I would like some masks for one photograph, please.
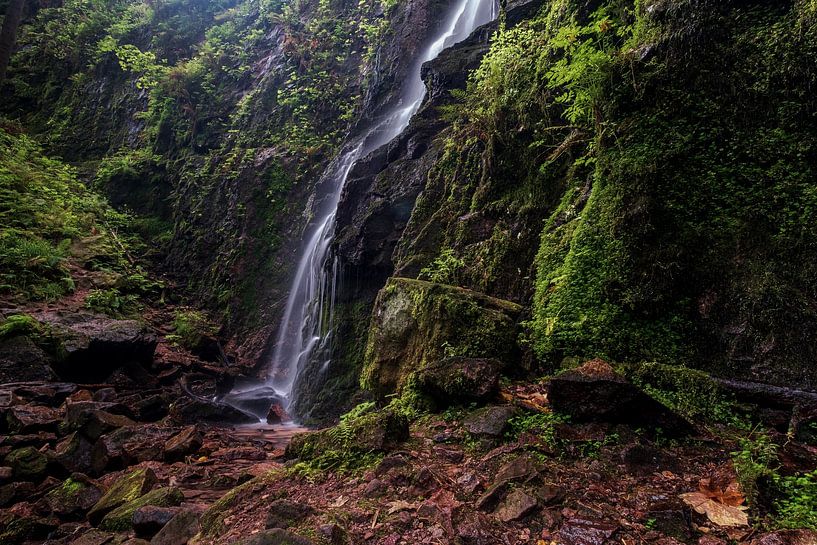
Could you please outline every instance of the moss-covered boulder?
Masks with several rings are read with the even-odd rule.
[[[362,379],[364,386],[382,397],[403,388],[412,372],[422,370],[431,362],[437,362],[451,356],[474,357],[490,357],[509,363],[517,358],[518,318],[522,308],[517,304],[453,286],[403,278],[391,278],[376,299],[369,336]]]
[[[132,502],[146,494],[158,481],[155,474],[150,468],[136,470],[120,478],[113,485],[88,513],[88,519],[92,524],[96,525],[110,512],[127,503]]]
[[[131,529],[133,525],[133,516],[135,511],[139,508],[145,506],[168,507],[174,507],[180,505],[184,500],[184,495],[178,488],[170,487],[166,487],[153,490],[136,499],[123,504],[105,515],[99,524],[99,529],[110,531],[126,531]]]
[[[338,467],[358,467],[364,464],[369,454],[388,451],[409,438],[408,420],[404,415],[389,409],[345,415],[337,426],[327,429],[299,434],[293,437],[286,449],[286,457],[299,459],[312,462],[314,466],[321,468]]]
[[[42,479],[46,474],[48,464],[48,460],[46,456],[35,448],[30,446],[14,450],[7,455],[5,459],[5,465],[11,467],[15,478],[20,479],[32,480],[36,481]]]

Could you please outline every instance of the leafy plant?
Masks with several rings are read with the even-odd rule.
[[[138,310],[139,306],[137,296],[132,294],[124,294],[114,287],[109,289],[99,289],[90,291],[86,297],[84,303],[85,308],[106,314],[113,317],[118,317],[132,313]]]

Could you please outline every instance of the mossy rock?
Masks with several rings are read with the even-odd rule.
[[[263,489],[267,489],[269,485],[285,474],[279,470],[273,470],[264,474],[234,488],[226,493],[206,510],[200,519],[201,529],[200,535],[208,537],[214,537],[223,531],[223,521],[236,507],[240,506],[253,497]]]
[[[12,468],[15,478],[34,480],[38,480],[44,477],[47,470],[48,460],[46,456],[33,447],[24,447],[13,451],[6,456],[5,460],[5,464]]]
[[[167,487],[153,490],[142,496],[134,500],[124,504],[110,512],[103,518],[99,525],[99,529],[110,531],[126,531],[132,529],[132,521],[134,512],[139,508],[144,506],[169,507],[174,507],[180,505],[184,500],[184,494],[177,488]]]
[[[362,381],[364,386],[382,397],[400,390],[406,385],[411,374],[447,357],[495,358],[506,363],[516,361],[519,352],[517,344],[518,330],[517,321],[522,309],[517,304],[454,286],[401,278],[391,278],[376,299],[366,353]]]
[[[113,485],[88,513],[88,520],[93,524],[98,524],[107,514],[123,505],[134,501],[146,494],[157,481],[156,475],[150,468],[137,470],[117,480]]]
[[[75,516],[85,512],[96,504],[100,499],[102,494],[99,488],[81,480],[72,477],[67,479],[59,486],[50,491],[46,494],[45,499],[51,511],[65,517]]]

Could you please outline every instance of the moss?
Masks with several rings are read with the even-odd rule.
[[[105,515],[99,525],[99,529],[116,532],[126,531],[132,528],[132,520],[134,511],[139,508],[145,506],[171,507],[180,505],[184,500],[184,496],[180,489],[174,488],[158,488],[122,505]]]
[[[204,512],[200,520],[201,528],[201,535],[207,537],[215,537],[224,531],[224,520],[230,513],[232,509],[258,493],[283,476],[282,470],[272,470],[241,485],[227,492]]]
[[[386,395],[402,388],[412,372],[423,368],[426,364],[451,356],[494,357],[510,362],[515,360],[517,330],[515,321],[521,311],[521,307],[513,303],[460,288],[411,279],[391,278],[376,300],[368,341],[362,378],[364,388],[371,389],[379,395]]]
[[[95,523],[100,521],[107,514],[111,511],[121,506],[135,501],[147,493],[156,481],[155,474],[149,469],[139,469],[119,478],[89,512],[88,515],[89,520]]]
[[[29,479],[36,480],[44,476],[47,468],[48,460],[46,456],[33,447],[24,447],[11,451],[5,458],[5,463],[12,468],[15,476],[20,479]]]

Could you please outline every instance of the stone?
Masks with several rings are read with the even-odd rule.
[[[10,520],[5,521],[4,529],[0,535],[0,542],[4,545],[11,545],[26,542],[38,542],[47,538],[50,533],[54,531],[57,526],[56,521],[34,516],[20,515],[12,515]]]
[[[71,541],[71,545],[108,545],[112,542],[114,535],[108,532],[104,532],[96,529],[91,529],[91,530],[81,535],[78,539]]]
[[[166,461],[172,462],[181,461],[187,456],[196,453],[202,446],[203,442],[203,438],[195,426],[188,426],[180,432],[166,441],[163,450],[163,456]]]
[[[269,529],[274,528],[288,528],[298,523],[311,515],[315,514],[315,510],[307,504],[300,503],[285,499],[279,499],[272,502],[268,511],[265,527]]]
[[[0,483],[8,481],[12,478],[13,474],[13,470],[11,467],[3,466],[0,469]]]
[[[76,431],[82,429],[94,417],[96,413],[103,412],[109,414],[118,415],[130,418],[132,415],[131,411],[126,406],[116,402],[90,401],[72,401],[68,400],[65,405],[65,417],[61,428],[66,432]],[[98,435],[95,437],[91,436],[90,439],[96,439]]]
[[[122,427],[101,437],[93,446],[91,459],[93,471],[98,475],[108,470],[118,470],[144,461],[161,460],[164,454],[164,446],[167,441],[174,433],[173,429],[161,427],[153,424]]]
[[[521,489],[517,488],[510,491],[504,499],[500,503],[494,513],[499,520],[506,523],[509,522],[519,520],[530,514],[538,505],[537,499],[530,495]]]
[[[137,424],[127,416],[114,414],[101,410],[94,409],[83,413],[82,422],[78,429],[84,436],[93,441],[99,439],[102,435],[123,427],[133,426]]]
[[[90,473],[92,470],[91,458],[92,444],[87,438],[78,432],[73,432],[57,444],[52,455],[53,459],[66,470],[70,472]]]
[[[512,459],[499,468],[494,479],[494,483],[504,483],[516,481],[529,481],[538,475],[538,468],[535,462],[528,456],[519,456]]]
[[[21,405],[11,407],[6,414],[6,420],[9,431],[16,434],[28,434],[43,431],[49,432],[53,431],[57,431],[60,420],[59,414],[53,409],[47,407],[32,405]]]
[[[376,498],[384,495],[387,489],[387,485],[381,480],[377,478],[374,478],[365,485],[364,491],[364,495],[368,498]]]
[[[182,510],[177,513],[159,532],[151,541],[151,545],[185,545],[195,536],[200,532],[200,524],[199,515],[192,511],[186,510]]]
[[[21,501],[28,499],[36,491],[36,487],[34,483],[22,481],[23,482],[14,482],[1,486],[0,487],[0,508],[10,506]]]
[[[640,390],[619,374],[607,363],[601,360],[592,360],[577,368],[566,372],[551,379],[548,385],[548,399],[553,410],[559,413],[569,415],[572,422],[614,422],[653,429],[661,428],[665,434],[672,436],[684,435],[693,432],[693,427],[689,422]]]
[[[92,400],[99,402],[112,402],[116,399],[117,395],[116,389],[111,387],[107,387],[97,390],[93,395]]]
[[[134,412],[138,421],[143,422],[155,422],[167,416],[169,410],[170,400],[167,395],[155,394],[146,397],[136,402],[134,406]]]
[[[184,500],[184,494],[177,488],[169,487],[155,489],[150,491],[138,498],[125,503],[106,514],[99,523],[99,528],[103,530],[120,532],[132,529],[134,513],[139,508],[144,506],[171,507],[179,506]]]
[[[350,541],[347,532],[340,525],[333,523],[329,524],[322,524],[318,529],[321,535],[332,545],[345,545]]]
[[[233,543],[232,545],[315,545],[313,541],[283,529],[277,528],[276,529],[266,530]]]
[[[463,421],[463,425],[468,432],[479,437],[498,438],[502,436],[508,427],[508,421],[513,417],[516,412],[515,408],[511,406],[489,406],[475,411],[467,416]]]
[[[281,404],[277,402],[271,405],[268,412],[266,419],[268,424],[279,424],[284,422],[290,420],[290,418]]]
[[[169,416],[175,422],[182,424],[195,424],[201,422],[214,422],[240,424],[258,423],[259,418],[253,414],[220,402],[199,398],[182,398],[170,405]]]
[[[170,507],[161,507],[150,505],[137,508],[133,513],[132,520],[132,524],[135,534],[140,537],[147,538],[152,537],[164,527],[178,512],[178,508]]]
[[[53,334],[60,339],[62,357],[55,363],[54,368],[58,375],[65,380],[83,383],[92,383],[104,380],[115,370],[129,363],[151,365],[157,342],[156,338],[141,322],[134,320],[120,320],[89,313],[77,312],[67,316],[46,316]]]
[[[13,474],[15,479],[24,480],[32,480],[36,481],[41,480],[45,477],[47,471],[48,459],[45,455],[33,447],[26,447],[14,450],[5,457],[5,464],[12,468]]]
[[[18,335],[13,337],[0,339],[0,384],[27,381],[53,381],[58,377],[51,366],[52,358],[29,337],[22,335]]]
[[[363,384],[378,396],[383,397],[401,390],[412,373],[423,370],[429,363],[445,360],[447,350],[469,358],[493,358],[503,361],[515,361],[517,355],[518,319],[522,309],[516,304],[458,287],[403,278],[390,278],[378,295],[374,307],[362,375]]]
[[[429,364],[416,374],[416,387],[431,397],[439,409],[458,404],[466,405],[471,402],[486,402],[494,399],[498,396],[500,372],[504,366],[501,360],[489,358],[450,357]]]
[[[100,488],[92,484],[83,476],[71,476],[58,486],[50,491],[44,496],[44,500],[50,511],[62,519],[77,520],[84,517],[84,513],[91,509],[102,498],[102,492]]]
[[[564,545],[603,545],[618,529],[617,525],[599,521],[593,521],[580,518],[572,518],[565,521],[558,533],[560,543]]]
[[[388,451],[409,437],[408,421],[405,416],[388,409],[384,409],[365,414],[347,423],[348,428],[345,433],[348,437],[349,441],[343,441],[330,429],[308,432],[293,436],[285,451],[285,457],[289,459],[318,454],[328,449],[349,449],[363,453]]]
[[[88,513],[88,520],[96,526],[106,514],[125,504],[141,497],[149,491],[157,482],[157,478],[153,470],[147,468],[134,471],[119,478]]]
[[[789,530],[779,530],[761,535],[753,539],[749,545],[814,545],[817,541],[817,531],[805,529],[793,529]]]

